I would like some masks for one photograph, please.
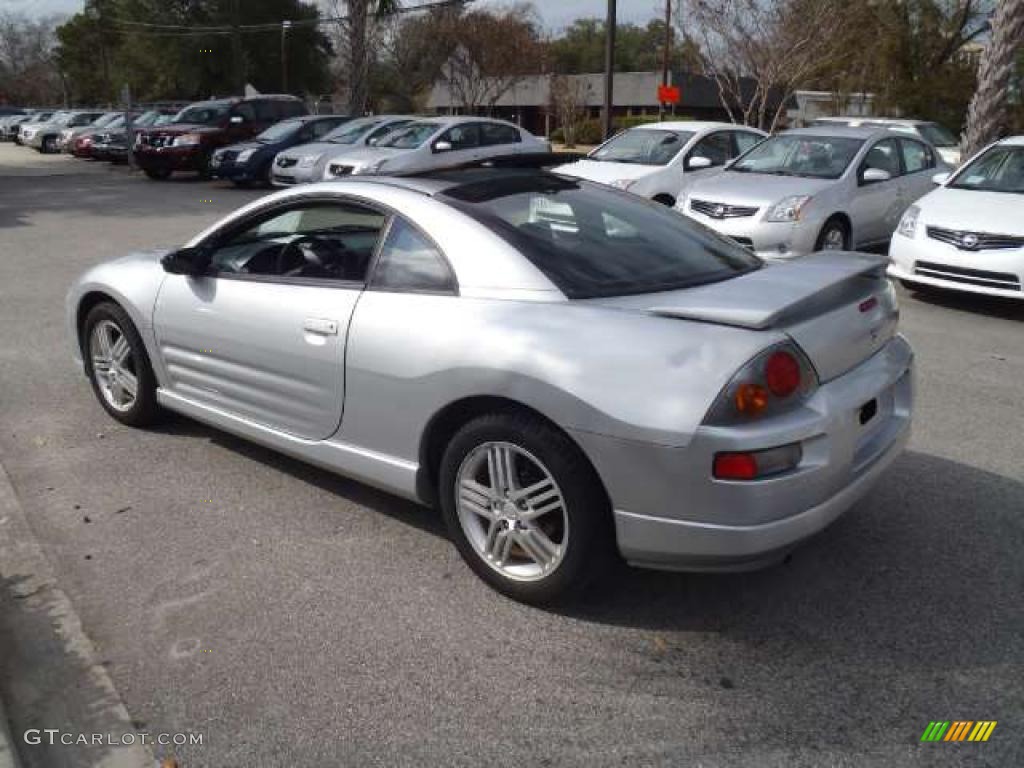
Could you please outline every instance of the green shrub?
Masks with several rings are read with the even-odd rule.
[[[598,118],[584,120],[577,126],[576,137],[576,144],[593,145],[600,144],[603,140],[603,121]],[[646,116],[616,116],[613,120],[613,129],[616,133],[620,131],[641,125],[658,121],[657,115],[648,115]],[[564,130],[560,127],[553,130],[548,138],[552,141],[558,143],[564,143]],[[673,119],[684,120],[688,119],[687,117],[678,115]]]

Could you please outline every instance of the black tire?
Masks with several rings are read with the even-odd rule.
[[[836,237],[835,232],[841,233],[842,241],[842,246],[841,250],[850,250],[851,244],[851,237],[849,227],[843,219],[837,216],[834,216],[827,220],[823,226],[819,234],[815,244],[815,251],[825,250],[826,244],[832,237]]]
[[[82,328],[80,343],[86,372],[98,401],[113,418],[124,424],[135,427],[147,426],[159,420],[160,412],[156,397],[156,380],[143,341],[127,312],[114,302],[103,302],[92,308],[87,315]],[[90,346],[93,329],[103,321],[110,321],[121,331],[131,350],[131,368],[137,380],[137,389],[134,403],[126,410],[118,410],[109,403],[103,393],[95,371]]]
[[[615,541],[610,505],[600,480],[581,450],[563,433],[539,417],[526,413],[493,413],[474,418],[457,432],[445,450],[439,473],[439,493],[443,516],[452,539],[464,560],[477,575],[496,590],[514,599],[531,604],[548,604],[569,599],[579,594],[598,576],[606,572],[615,561]],[[560,561],[549,574],[532,581],[520,581],[503,574],[490,565],[472,544],[459,519],[456,495],[457,478],[464,461],[475,449],[489,442],[508,443],[531,454],[542,463],[561,491],[568,525],[568,542]]]
[[[674,198],[669,195],[662,194],[654,197],[653,201],[667,206],[671,208],[674,207],[676,202]]]
[[[153,180],[165,180],[169,178],[172,172],[168,169],[160,168],[147,168],[143,171],[147,177]]]
[[[44,154],[50,154],[55,153],[58,151],[56,146],[57,138],[56,136],[45,136],[42,140],[40,151]]]

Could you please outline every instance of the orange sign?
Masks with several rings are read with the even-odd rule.
[[[659,102],[662,103],[679,104],[681,97],[681,91],[678,86],[660,85],[657,92]]]

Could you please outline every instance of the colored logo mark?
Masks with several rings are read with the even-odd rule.
[[[977,742],[988,741],[998,721],[931,721],[920,738],[921,742],[954,741],[959,742],[964,741]]]

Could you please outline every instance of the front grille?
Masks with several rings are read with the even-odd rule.
[[[755,215],[759,211],[757,207],[733,205],[729,204],[697,199],[690,199],[690,206],[691,210],[716,219],[748,217]]]
[[[923,261],[918,261],[915,266],[914,273],[926,277],[992,288],[1015,291],[1021,291],[1021,280],[1017,275],[1010,273],[1004,273],[958,267]]]
[[[354,171],[354,166],[338,164],[331,164],[328,169],[333,176],[344,176],[349,175]]]
[[[281,168],[287,168],[295,166],[298,162],[297,158],[289,157],[278,157],[276,160],[276,165]]]
[[[290,175],[274,173],[273,176],[273,181],[284,184],[295,184],[295,177]]]
[[[216,161],[216,165],[223,165],[232,162],[239,152],[232,150],[225,150],[215,154],[212,158]]]
[[[753,251],[754,247],[752,239],[747,237],[729,236],[729,238],[742,247],[748,250]]]
[[[926,230],[929,237],[952,245],[961,250],[975,251],[980,250],[1011,249],[1024,247],[1024,237],[980,232],[954,230],[931,226],[927,226]]]
[[[172,146],[175,136],[171,134],[145,134],[140,134],[140,143],[155,148]]]

